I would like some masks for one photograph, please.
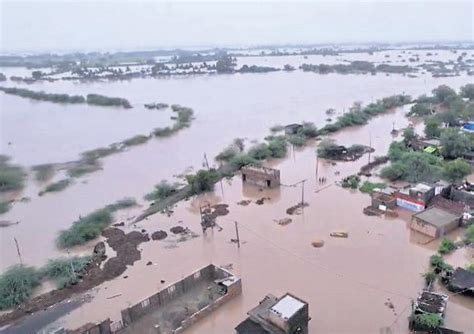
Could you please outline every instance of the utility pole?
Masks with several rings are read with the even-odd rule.
[[[15,236],[14,238],[15,243],[17,251],[17,252],[20,262],[21,265],[23,265],[22,257],[21,254],[18,242]]]
[[[239,235],[238,224],[236,220],[235,222],[236,236],[237,240],[238,248],[240,248],[240,240]]]
[[[319,160],[319,156],[317,152],[316,153],[316,179],[318,176]]]
[[[206,167],[208,171],[210,170],[208,161],[206,153],[204,153],[204,158]]]
[[[368,159],[368,163],[370,164],[371,157],[372,143],[371,145],[372,141],[371,133],[369,131],[369,148]]]

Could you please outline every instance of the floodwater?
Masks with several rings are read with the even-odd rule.
[[[446,84],[456,89],[473,80],[466,76],[436,79],[426,75],[411,79],[401,75],[321,75],[296,71],[260,74],[212,75],[184,77],[134,79],[129,81],[79,83],[70,81],[46,82],[25,86],[31,89],[57,93],[82,94],[94,93],[127,98],[136,108],[127,110],[82,106],[66,106],[29,101],[13,96],[1,95],[2,119],[1,152],[12,155],[13,161],[25,166],[49,162],[62,162],[77,158],[83,150],[103,146],[136,134],[146,133],[168,121],[169,113],[139,107],[148,102],[177,103],[194,108],[196,119],[190,127],[169,138],[154,140],[103,160],[103,170],[75,180],[75,184],[59,193],[37,197],[41,185],[32,180],[18,197],[30,196],[31,202],[15,204],[11,211],[1,216],[2,220],[20,221],[20,224],[0,230],[1,248],[0,270],[18,262],[13,237],[18,239],[23,258],[27,264],[42,265],[47,259],[64,255],[54,247],[54,240],[59,230],[66,228],[78,217],[124,197],[135,197],[146,206],[140,198],[162,179],[170,180],[178,174],[202,168],[204,152],[211,159],[235,138],[263,139],[272,125],[312,120],[319,127],[325,123],[327,108],[336,108],[339,114],[357,100],[366,103],[390,95],[404,92],[413,96],[428,93],[440,84]],[[140,300],[208,263],[233,264],[235,273],[243,278],[243,294],[191,328],[192,333],[228,333],[265,294],[294,293],[310,303],[311,329],[315,332],[368,333],[390,326],[394,332],[405,332],[410,301],[422,286],[421,273],[426,270],[431,248],[419,244],[419,237],[408,230],[404,219],[387,219],[363,216],[361,209],[369,203],[369,196],[342,189],[335,185],[334,171],[342,172],[337,178],[356,172],[367,160],[367,155],[354,163],[339,163],[335,166],[321,161],[317,171],[329,179],[323,190],[316,180],[316,158],[313,145],[304,149],[291,151],[286,160],[271,162],[282,170],[282,181],[288,185],[306,178],[305,200],[311,205],[288,226],[280,226],[273,220],[285,218],[285,209],[299,202],[302,190],[297,187],[283,187],[268,194],[251,187],[242,188],[239,177],[216,187],[215,195],[201,197],[229,204],[230,214],[217,220],[225,229],[182,243],[150,241],[141,245],[143,259],[127,270],[128,279],[119,278],[102,285],[93,301],[73,312],[64,322],[70,327],[107,318],[118,319],[121,309]],[[392,113],[375,118],[367,126],[349,129],[333,136],[342,144],[368,144],[370,136],[376,151],[373,156],[385,154],[392,139],[390,129],[407,127],[406,111],[401,108]],[[152,231],[182,224],[200,233],[197,203],[182,202],[170,218],[155,214],[138,227]],[[454,328],[474,332],[469,316],[474,309],[473,304],[456,295],[451,300],[447,323]],[[245,198],[256,199],[267,196],[273,198],[263,205],[237,206],[237,202]],[[234,220],[239,222],[242,246],[239,250],[229,240],[234,237]],[[117,221],[126,220],[140,212],[142,207],[118,212]],[[339,229],[349,230],[349,239],[329,238],[330,231]],[[322,238],[327,242],[323,248],[315,249],[309,244],[313,238]],[[296,57],[265,57],[270,62],[289,63]],[[384,305],[388,297],[394,303],[397,314]],[[15,137],[10,146],[4,133]],[[145,266],[146,261],[154,261],[157,266]],[[90,247],[83,247],[78,252],[86,252]],[[106,297],[123,294],[110,300]]]
[[[362,208],[370,203],[369,196],[356,191],[345,190],[333,183],[341,178],[353,173],[366,162],[367,155],[355,162],[332,164],[320,160],[318,175],[327,177],[327,184],[321,185],[317,182],[314,144],[309,147],[292,152],[289,158],[271,164],[281,170],[283,186],[278,189],[260,191],[256,186],[242,185],[240,175],[216,185],[215,193],[200,196],[188,202],[179,203],[170,218],[160,214],[138,224],[137,229],[145,229],[150,232],[161,229],[168,231],[172,226],[181,225],[201,234],[198,205],[221,203],[228,203],[230,212],[227,216],[217,218],[217,223],[224,229],[210,231],[198,238],[179,243],[168,239],[141,244],[142,259],[124,273],[128,278],[118,278],[102,285],[93,301],[80,307],[63,320],[63,324],[71,328],[81,325],[85,318],[96,321],[109,317],[114,320],[120,319],[120,310],[134,304],[201,267],[211,263],[219,265],[233,264],[232,272],[243,279],[243,293],[189,329],[187,333],[229,333],[267,293],[279,295],[290,292],[306,300],[310,306],[310,331],[316,333],[378,333],[381,328],[390,328],[393,333],[407,333],[407,323],[411,302],[423,286],[422,274],[428,267],[428,257],[434,253],[432,245],[421,245],[426,240],[409,230],[405,219],[369,217],[362,214]],[[374,146],[377,155],[384,152],[391,140],[391,121],[398,121],[401,127],[408,125],[401,109],[388,115],[376,118],[366,126],[352,129],[353,138],[363,138],[369,130],[379,136]],[[461,296],[451,297],[446,323],[451,327],[471,333],[474,329],[470,315],[474,309],[473,301]],[[301,200],[301,186],[290,187],[302,179],[307,179],[304,196],[309,205],[301,215],[289,216],[293,220],[288,226],[279,226],[276,221],[288,217],[285,210]],[[329,233],[339,230],[348,231],[348,239],[330,238]],[[241,248],[229,240],[236,237],[234,221],[238,221]],[[326,242],[323,248],[312,248],[311,241],[315,239],[322,239]],[[262,206],[254,202],[261,197],[271,197]],[[253,200],[247,207],[236,204],[243,199]],[[333,136],[343,143],[346,132]],[[391,301],[395,307],[394,312],[384,304]],[[106,298],[121,294],[116,299]],[[153,266],[144,265],[152,260]],[[463,266],[470,261],[466,257]],[[341,176],[333,175],[338,170]]]

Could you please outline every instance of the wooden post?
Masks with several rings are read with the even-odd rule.
[[[368,158],[368,162],[370,165],[371,155],[371,148],[372,150],[371,141],[371,134],[369,131],[369,149]]]
[[[304,206],[304,189],[305,181],[307,180],[303,180],[302,183],[302,198],[301,203],[303,209]]]
[[[239,237],[238,224],[236,220],[235,222],[236,236],[237,240],[238,248],[240,248],[240,239]]]
[[[204,158],[207,170],[209,171],[210,169],[206,153],[204,153]]]

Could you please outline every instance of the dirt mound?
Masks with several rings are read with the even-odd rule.
[[[242,200],[236,203],[238,204],[236,205],[247,206],[253,201],[249,200]]]
[[[215,204],[217,205],[213,205],[212,208],[213,210],[211,214],[214,218],[220,216],[224,216],[228,214],[229,212],[228,207],[230,206],[226,204]]]
[[[170,231],[174,234],[181,234],[185,232],[185,228],[184,228],[181,226],[175,226],[170,229]]]
[[[273,221],[277,222],[279,225],[284,226],[290,224],[292,221],[292,219],[287,217],[282,219],[276,220]]]
[[[153,232],[151,236],[152,240],[161,240],[165,239],[168,235],[166,231],[161,230],[159,231]]]

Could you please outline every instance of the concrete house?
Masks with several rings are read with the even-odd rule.
[[[249,317],[238,325],[235,329],[237,334],[308,334],[309,310],[308,304],[302,300],[288,293],[283,296],[278,298],[273,295],[269,294],[254,308],[248,312]]]
[[[424,210],[427,206],[429,202],[435,195],[435,188],[434,186],[422,183],[420,183],[415,186],[408,189],[403,189],[394,194],[396,198],[398,206],[411,211],[419,212]]]
[[[280,171],[276,169],[264,167],[244,166],[241,170],[242,176],[242,180],[244,183],[248,183],[263,187],[269,188],[276,187],[280,185]]]
[[[410,228],[421,233],[434,238],[437,238],[444,235],[457,228],[460,224],[460,216],[456,215],[444,210],[437,207],[432,207],[427,209],[412,216],[412,219],[410,224]]]

